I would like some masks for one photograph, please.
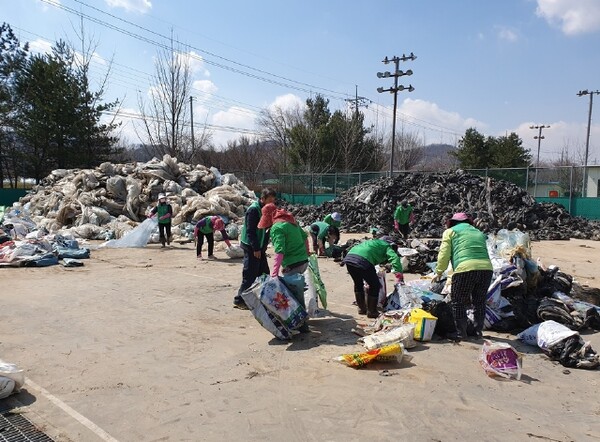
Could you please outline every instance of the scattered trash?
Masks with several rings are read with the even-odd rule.
[[[384,347],[394,343],[401,343],[404,348],[413,348],[417,345],[414,340],[415,328],[415,324],[403,324],[393,328],[382,330],[361,338],[358,341],[363,344],[367,350],[371,350]]]
[[[63,261],[63,266],[66,267],[79,267],[84,266],[84,264],[81,260],[70,258],[64,258]]]
[[[429,341],[431,340],[436,326],[437,318],[428,312],[420,308],[416,308],[411,311],[408,321],[415,324],[414,334],[414,338],[419,341]]]
[[[487,374],[491,377],[497,376],[508,379],[513,378],[520,380],[521,376],[522,358],[520,354],[511,346],[505,343],[494,343],[486,339],[483,344],[479,359],[480,363]]]
[[[383,362],[401,362],[404,357],[408,356],[402,344],[398,343],[394,343],[380,348],[361,353],[344,354],[334,359],[336,361],[351,367],[358,368],[362,367],[374,361]]]

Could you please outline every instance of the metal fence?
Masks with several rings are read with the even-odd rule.
[[[560,167],[526,168],[480,169],[465,170],[466,172],[481,176],[509,181],[525,189],[535,197],[600,197],[600,166],[588,166],[586,171],[583,166],[564,166]],[[257,191],[266,186],[272,186],[282,193],[294,195],[315,195],[330,194],[337,195],[352,187],[373,179],[390,176],[389,172],[368,172],[313,174],[283,174],[239,172],[233,171],[250,188]],[[416,173],[435,173],[426,171],[395,171],[394,176]]]

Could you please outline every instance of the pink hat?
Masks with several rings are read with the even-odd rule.
[[[261,229],[270,228],[273,224],[273,219],[275,214],[277,210],[277,206],[273,203],[269,203],[264,206],[261,211],[262,215],[257,227]]]
[[[224,229],[225,227],[223,220],[219,217],[217,216],[213,216],[212,219],[213,229],[219,231]]]
[[[452,217],[451,220],[456,221],[466,221],[470,219],[470,218],[467,213],[461,212],[457,212],[459,213],[455,213]]]

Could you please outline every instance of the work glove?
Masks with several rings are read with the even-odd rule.
[[[395,275],[396,280],[396,284],[400,284],[403,285],[405,284],[404,279],[403,273],[401,272],[396,272]]]
[[[284,255],[280,253],[276,253],[274,257],[273,268],[271,272],[271,277],[275,278],[279,276],[279,273],[283,259]]]
[[[434,284],[432,283],[437,283],[441,280],[442,274],[437,274],[432,278],[431,283]]]
[[[399,225],[398,221],[395,220],[394,223],[394,228],[397,232],[399,229]]]

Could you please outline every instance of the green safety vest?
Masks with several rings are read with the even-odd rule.
[[[251,245],[248,235],[246,224],[244,221],[241,231],[241,242],[247,245]],[[259,243],[261,250],[264,245],[265,229],[256,228],[256,232]],[[261,214],[261,207],[259,201],[255,201],[247,209],[246,213],[251,210],[257,210],[259,214],[259,219]]]
[[[171,218],[162,219],[160,218],[168,213],[169,213],[169,205],[167,204],[158,204],[157,207],[157,213],[158,223],[163,224],[170,224],[171,222]]]

